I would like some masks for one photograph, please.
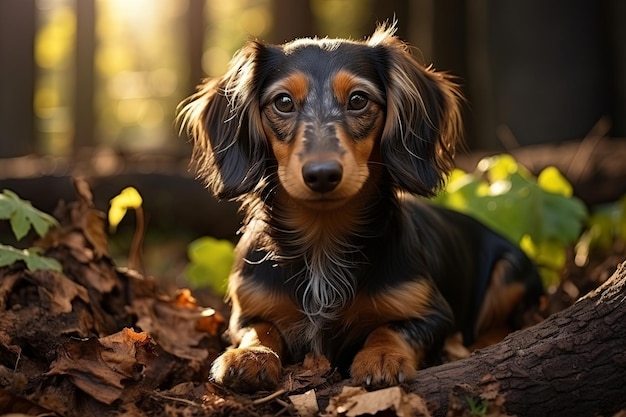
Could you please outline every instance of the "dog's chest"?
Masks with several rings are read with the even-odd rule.
[[[320,265],[313,262],[306,262],[302,269],[296,274],[288,278],[295,302],[300,313],[298,318],[289,328],[283,330],[290,347],[296,351],[310,351],[320,354],[328,354],[329,345],[334,345],[345,325],[345,311],[354,299],[356,288],[356,281],[353,268],[341,268],[337,265],[330,267],[327,263]]]

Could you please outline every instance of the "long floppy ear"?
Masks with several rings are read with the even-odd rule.
[[[198,175],[203,178],[211,191],[220,199],[234,199],[252,191],[263,179],[268,152],[267,144],[260,121],[259,104],[259,63],[265,45],[252,41],[235,54],[230,64],[228,72],[222,77],[209,80],[199,87],[199,91],[181,104],[181,110],[178,117],[182,121],[181,130],[185,128],[193,143],[193,154],[192,159],[196,165]]]
[[[461,136],[462,124],[459,105],[462,99],[458,87],[447,75],[422,66],[411,54],[408,45],[394,36],[395,27],[384,25],[378,28],[368,42],[370,46],[377,48],[383,56],[382,78],[386,84],[387,106],[387,115],[381,141],[381,152],[383,160],[396,186],[411,193],[432,197],[444,182],[448,172],[452,169],[455,147]]]

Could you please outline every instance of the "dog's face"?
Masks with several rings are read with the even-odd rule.
[[[336,208],[359,193],[368,181],[375,182],[383,175],[394,188],[422,195],[431,195],[440,184],[450,168],[460,125],[457,88],[444,74],[435,72],[418,64],[409,52],[407,45],[393,36],[394,29],[382,26],[370,39],[360,42],[335,39],[303,39],[279,46],[250,42],[233,58],[229,72],[221,78],[207,82],[185,107],[182,114],[194,141],[195,158],[211,189],[221,198],[235,198],[269,187],[282,187],[291,198],[306,206],[322,209]]]
[[[369,47],[346,43],[335,45],[331,48],[318,42],[301,42],[275,51],[277,64],[261,87],[260,103],[262,127],[277,165],[277,174],[281,184],[290,196],[305,205],[322,208],[332,208],[357,194],[370,176],[370,165],[381,164],[380,157],[372,154],[377,146],[384,126],[386,107],[384,85],[378,74],[375,54]]]

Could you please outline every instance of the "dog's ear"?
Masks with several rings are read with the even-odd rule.
[[[448,173],[452,169],[455,147],[461,136],[460,100],[462,100],[458,87],[446,74],[426,68],[417,62],[410,52],[409,46],[394,36],[395,28],[391,26],[381,26],[369,40],[370,46],[375,47],[382,56],[381,76],[385,84],[387,100],[387,114],[381,141],[381,152],[383,160],[396,186],[411,193],[432,197],[443,183]]]
[[[181,130],[185,129],[193,142],[193,158],[199,176],[203,178],[211,191],[220,199],[234,199],[252,191],[264,178],[268,152],[267,143],[260,121],[259,98],[259,66],[265,46],[257,42],[251,41],[239,51],[235,55],[230,63],[228,72],[222,77],[209,80],[199,87],[198,92],[181,104],[181,110],[178,116],[182,123]]]

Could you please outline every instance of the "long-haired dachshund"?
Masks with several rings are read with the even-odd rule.
[[[232,305],[229,333],[233,345],[212,364],[212,379],[240,392],[272,388],[281,380],[281,362],[301,360],[308,351],[323,355],[342,369],[348,369],[354,382],[378,387],[414,380],[419,367],[437,359],[444,340],[452,331],[462,331],[466,345],[504,324],[515,328],[519,307],[532,304],[541,293],[541,283],[532,264],[516,246],[466,216],[429,205],[417,196],[433,196],[452,168],[455,145],[460,135],[459,90],[449,77],[417,63],[406,44],[394,36],[394,25],[382,25],[365,42],[336,39],[300,39],[278,47],[251,41],[235,55],[225,76],[205,82],[184,105],[180,115],[194,145],[194,158],[210,190],[219,198],[242,200],[245,219],[229,283],[229,298]]]

